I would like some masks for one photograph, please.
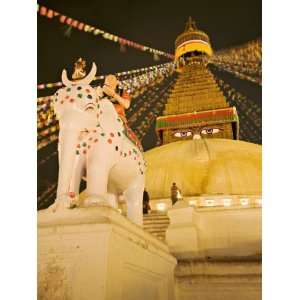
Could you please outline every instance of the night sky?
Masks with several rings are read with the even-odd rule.
[[[201,1],[197,0],[171,1],[159,1],[155,0],[147,1],[136,0],[108,1],[91,0],[87,1],[60,1],[39,1],[40,5],[44,5],[66,15],[114,34],[170,53],[174,53],[174,42],[178,34],[182,32],[189,15],[195,20],[199,28],[207,33],[210,37],[213,49],[216,50],[242,44],[250,40],[261,37],[261,1],[253,0],[219,0]],[[151,54],[129,48],[125,53],[121,53],[118,44],[72,28],[70,38],[63,35],[68,26],[62,24],[57,20],[53,21],[38,15],[37,19],[38,29],[38,79],[38,83],[53,82],[60,81],[61,70],[66,67],[72,69],[73,63],[80,56],[86,58],[88,62],[95,61],[99,67],[99,73],[106,74],[138,68],[168,61],[162,58],[159,62],[155,62]]]
[[[261,1],[251,0],[201,1],[197,0],[171,1],[143,1],[139,0],[115,1],[63,1],[39,1],[39,4],[78,20],[129,40],[167,52],[174,54],[174,42],[177,36],[183,31],[189,15],[196,21],[198,28],[204,31],[209,35],[213,49],[218,50],[242,44],[261,37]],[[38,32],[37,36],[38,56],[37,83],[60,82],[60,75],[63,68],[67,68],[71,74],[75,60],[81,57],[87,60],[88,66],[94,60],[98,67],[97,75],[119,72],[168,62],[168,59],[161,57],[159,62],[154,61],[152,54],[127,47],[126,53],[120,52],[119,44],[73,28],[69,37],[65,35],[68,25],[61,24],[56,17],[53,21],[38,15],[37,20]],[[57,150],[57,143],[55,142],[40,150],[37,155],[38,165],[38,196],[44,195],[43,200],[38,203],[38,208],[45,208],[54,201],[55,193],[51,197],[44,193],[49,186],[57,181],[58,169],[57,154],[41,166],[39,162]],[[261,87],[248,81],[241,80],[226,72],[217,72],[216,75],[261,106]],[[151,128],[143,143],[146,150],[155,146],[154,131],[154,123]],[[54,95],[55,89],[38,90],[38,96]],[[261,143],[261,132],[259,136],[248,137],[248,141]]]

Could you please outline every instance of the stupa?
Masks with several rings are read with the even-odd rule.
[[[206,33],[197,29],[195,22],[190,17],[183,33],[178,36],[175,42],[175,58],[177,69],[180,74],[176,82],[167,102],[162,116],[157,118],[156,127],[160,140],[164,144],[176,141],[180,139],[190,139],[196,135],[205,135],[205,137],[211,137],[231,139],[238,139],[239,121],[235,107],[230,107],[215,80],[214,77],[207,67],[209,57],[213,53],[209,38]]]
[[[144,153],[148,165],[146,175],[146,188],[150,196],[150,205],[154,216],[156,211],[168,215],[170,223],[166,231],[166,241],[172,254],[176,256],[178,264],[175,270],[175,285],[176,299],[261,299],[261,146],[239,140],[239,120],[236,107],[230,107],[207,66],[213,51],[207,34],[197,29],[195,22],[190,18],[183,33],[179,35],[175,42],[175,61],[179,77],[169,96],[162,116],[157,118],[156,128],[161,145]],[[170,188],[173,182],[180,188],[182,199],[172,205]]]

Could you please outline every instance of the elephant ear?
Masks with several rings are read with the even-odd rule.
[[[62,99],[65,98],[66,94],[66,88],[61,88],[56,91],[56,92],[53,96],[53,108],[55,113],[58,119],[61,115],[62,114],[63,108],[64,107],[61,102]]]
[[[118,132],[122,132],[124,128],[123,127],[123,123],[121,119],[119,117],[113,105],[110,100],[104,99],[100,101],[100,109],[102,112],[100,119],[100,123],[102,128],[106,131]]]

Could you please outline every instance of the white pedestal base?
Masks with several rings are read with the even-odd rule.
[[[175,271],[176,300],[261,300],[261,208],[257,207],[246,208],[236,207],[210,207],[198,209],[188,206],[185,202],[175,204],[173,208],[167,212],[170,219],[170,225],[166,232],[166,240],[170,248],[171,253],[179,260]]]
[[[38,212],[38,300],[119,300],[141,300],[174,299],[174,268],[177,260],[170,254],[167,246],[121,215],[115,210],[109,207],[101,207],[81,208],[53,213],[45,211]]]
[[[261,300],[261,263],[248,261],[240,262],[213,262],[193,261],[185,262],[179,261],[175,271],[176,300]]]

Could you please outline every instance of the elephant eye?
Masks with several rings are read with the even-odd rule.
[[[210,135],[218,133],[222,130],[218,128],[205,128],[201,130],[201,134],[208,135]]]
[[[192,132],[190,131],[178,131],[176,132],[175,132],[174,136],[180,138],[184,137],[188,137],[192,135]]]

